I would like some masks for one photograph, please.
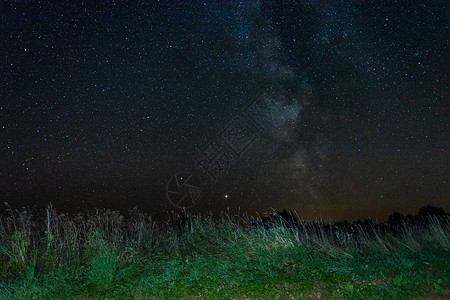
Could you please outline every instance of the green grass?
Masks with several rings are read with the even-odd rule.
[[[350,233],[318,223],[304,224],[297,229],[290,229],[276,220],[268,227],[246,227],[250,220],[242,217],[223,217],[218,222],[204,216],[191,216],[192,227],[181,233],[155,222],[151,217],[134,211],[132,218],[125,219],[116,212],[106,210],[68,217],[48,207],[45,218],[38,219],[25,212],[10,211],[10,215],[0,220],[0,299],[299,299],[450,299],[450,219],[436,219],[425,224],[405,225],[399,234],[373,226],[366,228],[355,226],[355,233]]]

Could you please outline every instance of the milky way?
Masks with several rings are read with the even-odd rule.
[[[58,209],[73,210],[98,207],[126,209],[136,206],[156,214],[173,208],[165,196],[166,183],[177,172],[194,170],[196,157],[236,118],[245,115],[245,108],[263,91],[276,108],[262,131],[249,119],[242,120],[254,135],[253,143],[244,153],[235,156],[227,171],[208,189],[194,211],[241,209],[251,212],[285,208],[294,209],[308,217],[333,218],[384,217],[393,210],[413,212],[422,205],[435,204],[449,209],[449,121],[448,115],[450,52],[450,3],[441,1],[360,1],[247,1],[135,2],[106,1],[101,3],[12,2],[0,4],[1,24],[0,66],[1,70],[0,137],[0,200],[16,206],[28,205],[40,207],[51,201]]]

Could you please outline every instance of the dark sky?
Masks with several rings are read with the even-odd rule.
[[[450,210],[449,102],[450,96],[450,1],[279,1],[1,1],[0,13],[0,200],[16,207],[25,205],[43,207],[51,201],[57,209],[71,211],[99,207],[125,210],[134,207],[155,214],[174,209],[166,195],[167,184],[175,173],[201,183],[177,188],[181,194],[202,190],[202,197],[191,211],[245,210],[250,213],[286,209],[295,210],[306,219],[384,218],[392,212],[414,213],[423,205],[432,204]],[[210,154],[209,172],[202,175],[197,163]],[[221,155],[222,173],[214,173],[217,160],[212,155]]]

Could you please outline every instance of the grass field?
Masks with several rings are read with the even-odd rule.
[[[351,224],[291,223],[280,217],[272,217],[264,222],[256,222],[247,217],[223,214],[218,221],[209,216],[188,216],[185,221],[160,223],[134,209],[127,218],[117,212],[105,210],[70,216],[57,212],[50,206],[39,216],[34,216],[28,211],[10,211],[0,221],[0,299],[450,299],[450,217],[432,217],[418,221],[400,221],[395,228],[369,221]],[[173,214],[170,219],[177,220]]]

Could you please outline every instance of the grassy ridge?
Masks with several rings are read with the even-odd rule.
[[[132,210],[126,219],[117,212],[105,210],[68,217],[48,207],[43,216],[33,216],[28,212],[12,211],[0,220],[0,299],[337,299],[450,299],[450,217],[430,218],[422,222],[401,222],[395,229],[371,222],[342,226],[327,225],[319,223],[290,223],[275,217],[262,224],[246,217],[225,215],[218,222],[207,216],[188,216],[187,223],[179,222],[156,223],[150,216]]]

